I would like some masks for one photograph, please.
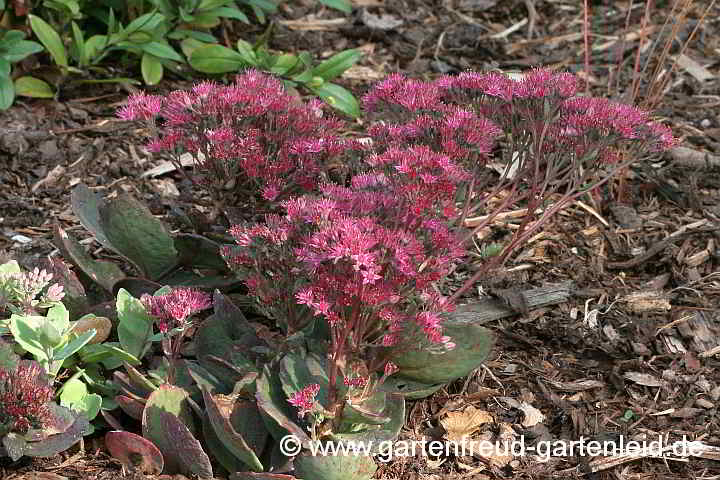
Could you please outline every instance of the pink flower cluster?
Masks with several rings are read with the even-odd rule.
[[[49,407],[55,393],[43,369],[38,363],[33,361],[21,360],[13,372],[0,367],[0,426],[10,432],[24,434],[30,429],[43,429],[52,419],[52,413]]]
[[[446,156],[436,154],[424,147],[402,151],[392,150],[367,160],[373,169],[352,179],[350,187],[323,184],[320,196],[302,196],[284,202],[285,216],[268,216],[265,225],[235,226],[230,230],[238,245],[234,250],[226,250],[226,257],[233,266],[251,270],[246,283],[251,293],[263,301],[278,302],[283,306],[275,310],[275,318],[309,318],[291,313],[298,308],[286,302],[291,291],[297,304],[306,306],[312,314],[322,316],[332,328],[338,342],[345,335],[353,336],[351,343],[358,345],[369,340],[392,346],[403,336],[407,342],[420,340],[407,334],[410,322],[419,325],[429,342],[449,345],[449,338],[442,334],[440,313],[452,310],[452,305],[436,293],[432,284],[446,275],[454,263],[466,253],[445,220],[448,210],[454,209],[452,202],[457,184],[468,176]],[[281,265],[278,258],[292,259]],[[379,333],[381,338],[366,338]]]
[[[170,293],[162,295],[154,296],[146,294],[141,297],[141,300],[148,310],[149,314],[157,320],[159,330],[164,333],[175,326],[180,326],[191,316],[201,311],[210,307],[212,303],[210,295],[197,290],[186,288],[175,288]]]
[[[187,152],[196,158],[199,181],[210,186],[215,194],[231,179],[235,179],[239,189],[250,185],[266,199],[271,201],[292,193],[311,190],[317,183],[319,175],[326,167],[329,160],[345,155],[349,151],[360,147],[354,142],[342,139],[336,133],[343,123],[325,114],[320,100],[304,103],[286,91],[280,80],[256,71],[250,71],[238,76],[233,85],[222,85],[206,81],[187,91],[175,91],[164,97],[140,93],[130,97],[126,106],[119,110],[118,116],[125,120],[161,121],[161,135],[147,146],[153,152],[166,151],[176,155]]]
[[[383,120],[394,117],[399,123],[379,122],[368,131],[375,141],[383,146],[398,145],[423,144],[457,159],[482,160],[492,147],[494,139],[503,133],[537,139],[547,135],[547,148],[581,156],[599,144],[607,150],[608,144],[626,141],[639,141],[647,143],[652,151],[664,150],[677,143],[668,128],[658,123],[650,121],[649,114],[635,107],[599,98],[578,97],[578,79],[570,73],[554,73],[546,69],[533,69],[517,80],[504,74],[467,72],[456,76],[444,76],[432,82],[423,82],[394,75],[376,85],[362,100],[368,113],[381,113]]]
[[[307,413],[311,412],[315,404],[315,398],[320,389],[320,384],[311,384],[291,395],[288,402],[299,410],[298,414],[302,419]]]

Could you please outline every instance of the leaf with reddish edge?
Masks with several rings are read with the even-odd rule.
[[[158,388],[158,387],[127,362],[123,362],[123,365],[128,375],[128,377],[132,385],[144,393],[146,393],[145,397],[150,394]]]
[[[196,430],[192,415],[188,393],[180,388],[169,385],[162,385],[149,396],[142,417],[142,426],[143,436],[153,442],[163,454],[167,473],[207,473],[209,466],[209,460],[193,435]]]
[[[308,452],[303,452],[294,459],[295,472],[300,478],[316,480],[370,480],[377,470],[377,466],[371,456],[363,455],[343,454],[322,456],[320,455],[312,455]]]
[[[218,394],[214,396],[202,387],[203,397],[209,418],[217,436],[229,451],[233,453],[254,471],[261,472],[264,468],[257,455],[262,453],[267,439],[267,433],[256,406],[250,401],[232,396]]]
[[[92,259],[78,242],[57,224],[54,226],[54,244],[60,251],[63,257],[70,261],[92,280],[99,284],[106,290],[111,292],[114,284],[126,276],[119,267],[113,263],[106,261],[99,261]]]
[[[103,409],[101,409],[100,412],[106,422],[113,428],[117,430],[122,430],[122,426],[121,424],[114,415]]]
[[[26,456],[46,458],[53,456],[68,449],[83,438],[82,437],[90,432],[90,425],[88,420],[84,415],[80,415],[68,429],[63,432],[50,436],[43,440],[36,442],[29,442],[26,446],[24,452]]]
[[[209,451],[212,452],[213,458],[225,468],[229,472],[236,472],[246,469],[247,465],[237,458],[233,453],[229,451],[218,437],[212,425],[206,412],[202,417],[202,430],[206,445]]]
[[[83,226],[94,235],[97,241],[103,246],[109,249],[114,249],[111,243],[107,238],[100,222],[99,206],[103,200],[99,195],[91,190],[87,185],[80,183],[72,190],[70,197],[71,207]]]
[[[262,373],[256,382],[256,399],[259,410],[265,414],[263,418],[269,431],[276,440],[280,440],[289,433],[295,435],[301,443],[302,446],[306,448],[310,445],[311,440],[303,428],[296,424],[291,418],[297,415],[292,410],[284,394],[279,378],[271,372],[269,365],[265,365]]]
[[[157,416],[160,423],[160,427],[167,435],[166,442],[166,448],[177,461],[178,472],[192,478],[196,476],[202,480],[209,480],[213,479],[213,470],[208,456],[204,451],[200,443],[181,420],[176,416],[166,411],[158,410]],[[165,451],[164,455],[167,460],[168,456]]]
[[[142,420],[143,412],[145,407],[145,403],[137,399],[122,395],[118,395],[114,397],[114,398],[121,410],[133,419],[141,421]]]
[[[111,431],[106,433],[104,440],[107,448],[111,456],[119,461],[131,472],[140,472],[149,475],[158,475],[163,472],[164,464],[163,455],[157,447],[151,442],[143,437],[133,433],[124,431]]]
[[[153,216],[149,209],[143,204],[128,194],[122,194],[111,200],[104,201],[98,205],[99,222],[105,236],[110,243],[113,250],[122,255],[135,265],[142,274],[152,280],[157,280],[170,271],[177,265],[177,252],[174,247],[173,240],[165,224]]]

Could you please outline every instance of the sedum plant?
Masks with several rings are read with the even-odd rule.
[[[117,374],[123,410],[142,422],[143,435],[161,451],[166,472],[212,477],[211,455],[236,479],[265,478],[335,478],[369,479],[374,473],[373,451],[341,458],[313,454],[313,444],[349,445],[395,439],[403,424],[406,399],[423,397],[480,366],[495,341],[490,331],[470,322],[456,320],[452,313],[462,293],[484,275],[501,266],[523,241],[569,202],[606,181],[623,166],[615,153],[620,144],[641,155],[667,148],[675,142],[668,129],[650,120],[649,114],[627,105],[578,96],[574,76],[535,69],[518,81],[500,74],[467,73],[426,83],[394,75],[371,90],[363,100],[366,111],[380,119],[370,124],[362,141],[349,141],[337,135],[342,125],[324,116],[316,103],[303,104],[283,91],[281,83],[254,71],[239,76],[234,86],[203,85],[165,97],[135,95],[119,115],[126,120],[149,120],[160,135],[150,144],[151,150],[195,155],[191,178],[212,192],[216,217],[227,207],[253,206],[258,210],[229,228],[235,243],[219,250],[236,277],[241,279],[258,312],[271,320],[281,335],[261,338],[239,309],[217,290],[213,297],[213,312],[192,335],[184,335],[190,314],[209,305],[203,294],[171,290],[137,300],[166,343],[164,351],[173,372],[156,384],[126,365],[127,375]],[[476,233],[504,212],[522,206],[529,212],[508,242],[453,294],[437,288],[465,259]],[[290,433],[300,442],[300,452],[290,460],[279,449],[279,442]],[[350,176],[337,183],[329,173],[328,164],[338,158],[346,162]],[[181,358],[182,343],[191,336],[196,359]],[[486,168],[493,159],[501,165],[497,174]],[[142,463],[157,468],[159,459]]]

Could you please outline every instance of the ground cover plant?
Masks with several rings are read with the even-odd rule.
[[[383,442],[394,440],[405,422],[405,401],[424,397],[481,366],[495,341],[492,331],[451,316],[457,302],[481,277],[493,274],[522,243],[573,200],[603,184],[637,157],[671,148],[675,142],[668,128],[651,120],[649,112],[604,99],[580,96],[575,76],[536,68],[517,80],[499,73],[465,73],[425,82],[394,74],[372,88],[362,101],[371,123],[361,137],[342,136],[342,123],[317,101],[305,103],[284,89],[282,81],[257,71],[245,72],[231,86],[207,82],[164,96],[134,94],[118,114],[122,120],[148,121],[158,136],[148,146],[152,152],[169,152],[181,170],[181,155],[189,154],[195,159],[187,178],[212,197],[210,220],[230,225],[225,242],[196,235],[175,235],[132,196],[102,199],[81,184],[73,194],[73,209],[101,244],[127,259],[137,274],[129,278],[121,269],[91,259],[66,230],[55,228],[57,246],[83,277],[113,297],[117,321],[111,326],[118,341],[90,344],[103,322],[75,330],[59,294],[71,305],[79,305],[87,295],[65,266],[57,265],[59,287],[46,272],[22,273],[14,263],[6,264],[6,291],[26,293],[6,323],[17,344],[55,376],[64,368],[76,374],[62,386],[75,396],[65,401],[77,416],[113,427],[105,442],[127,468],[211,478],[219,467],[235,478],[315,478],[371,478],[377,468],[373,459]],[[502,214],[521,207],[527,212],[511,237],[453,292],[444,283],[468,256],[476,234]],[[311,450],[316,444],[351,445],[363,442],[376,446],[362,455],[317,455]],[[240,292],[275,336],[261,337],[229,295]],[[287,434],[298,440],[298,455],[288,456],[280,448]],[[483,167],[493,158],[502,164],[499,175],[488,175]],[[346,168],[339,178],[329,168],[339,162]],[[633,153],[632,160],[616,155],[619,149]],[[240,218],[228,212],[245,208],[248,214]],[[98,316],[90,312],[78,321],[94,321]],[[12,451],[14,438],[7,436],[6,452]]]

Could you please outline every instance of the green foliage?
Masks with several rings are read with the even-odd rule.
[[[357,99],[346,89],[331,82],[355,64],[362,57],[362,53],[355,49],[345,50],[313,67],[310,55],[306,52],[297,55],[285,53],[272,54],[262,45],[252,45],[242,40],[238,40],[236,50],[219,45],[204,45],[195,44],[188,48],[190,66],[201,72],[211,74],[234,72],[247,68],[254,68],[272,73],[284,79],[286,86],[291,87],[301,86],[324,100],[333,107],[349,116],[356,118],[360,116],[360,109]]]
[[[16,93],[16,87],[12,80],[12,64],[20,61],[30,55],[43,51],[43,46],[37,42],[25,40],[25,33],[18,30],[0,30],[0,110],[5,110],[11,106],[14,100]]]
[[[3,59],[3,43],[0,39],[0,109],[11,105],[16,94],[39,98],[52,98],[56,90],[44,80],[23,78],[19,85],[10,80],[9,62],[18,61],[18,56],[38,53],[44,49],[61,72],[63,80],[72,74],[86,77],[90,74],[108,77],[100,80],[76,79],[80,82],[110,81],[127,82],[131,79],[113,76],[104,66],[110,56],[123,58],[134,57],[139,61],[140,73],[146,85],[157,85],[168,71],[179,72],[186,63],[198,72],[213,74],[232,72],[252,66],[286,77],[289,85],[300,84],[349,115],[358,116],[357,103],[350,93],[339,87],[320,88],[319,79],[324,83],[332,79],[332,72],[292,75],[290,71],[301,67],[297,56],[289,54],[272,55],[256,47],[242,47],[240,54],[219,44],[212,31],[224,19],[250,24],[249,12],[261,23],[266,23],[268,15],[278,11],[275,0],[157,0],[128,4],[105,0],[94,2],[83,0],[43,0],[42,9],[38,8],[28,18],[31,29],[39,43],[17,39],[19,32],[10,35],[11,55]],[[320,0],[323,4],[346,13],[351,11],[350,0]],[[336,67],[336,77],[355,62],[356,58]],[[343,52],[345,58],[360,56],[356,51]],[[260,45],[268,39],[263,35]],[[309,61],[303,61],[304,66],[309,67]]]

